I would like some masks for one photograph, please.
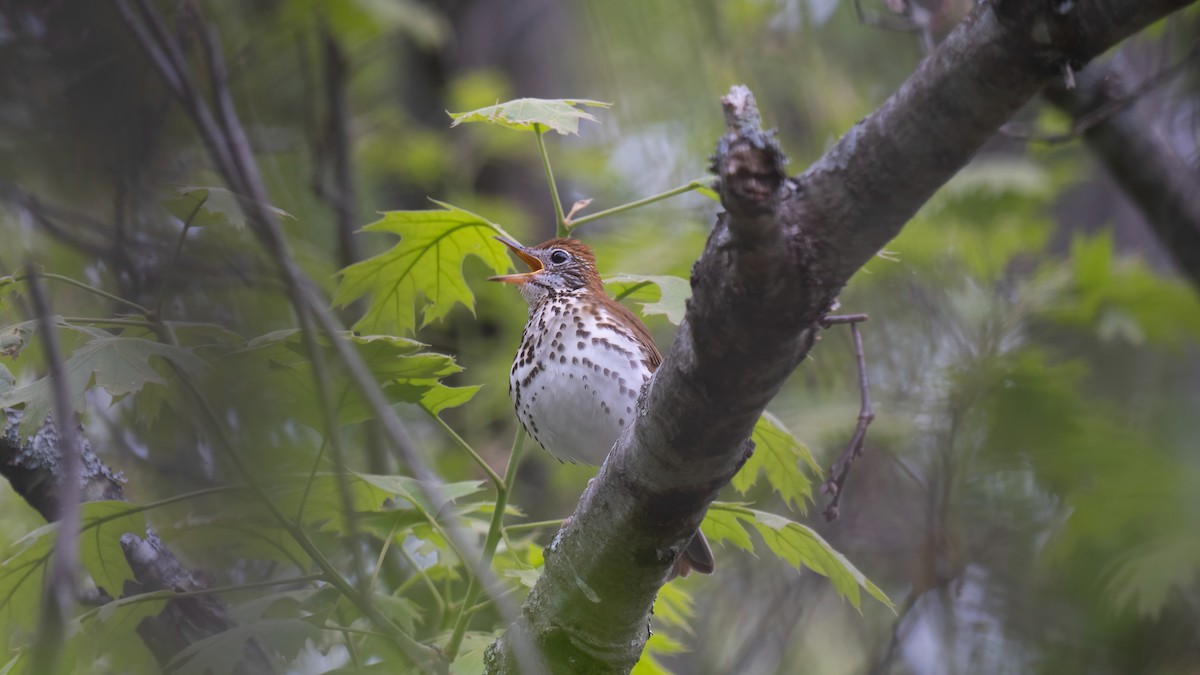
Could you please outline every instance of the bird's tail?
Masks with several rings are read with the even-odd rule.
[[[705,574],[712,574],[715,570],[715,560],[708,542],[701,531],[697,530],[695,534],[672,568],[668,581],[677,577],[685,577],[694,572]]]

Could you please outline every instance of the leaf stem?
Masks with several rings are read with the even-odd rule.
[[[563,208],[544,141],[545,126],[535,122],[534,129],[539,151],[554,205],[556,217],[556,237],[567,237],[569,233]]]
[[[148,511],[175,503],[219,493],[249,489],[244,485],[230,485],[226,486],[217,486],[198,490],[143,504],[131,504],[129,509],[90,520],[79,529],[81,533],[90,529],[118,519]]]
[[[164,271],[154,309],[154,317],[160,317],[167,287],[176,263],[185,242],[188,233],[198,212],[208,199],[207,192],[203,199],[199,200],[185,219],[183,228],[177,242],[170,261]]]
[[[430,625],[439,626],[446,612],[446,603],[441,593],[431,579],[425,569],[421,567],[408,551],[407,551],[402,544],[395,548],[401,556],[414,571],[418,579],[424,584],[431,594],[436,604],[436,621],[431,621]]]
[[[38,275],[42,278],[65,283],[90,292],[96,295],[135,309],[145,315],[151,314],[149,309],[133,301],[121,297],[90,285],[86,283],[63,275],[42,272]],[[19,274],[14,277],[14,281],[29,281],[31,275],[25,274]]]
[[[158,590],[125,597],[113,602],[118,602],[122,605],[129,604],[136,604],[161,600],[168,601],[185,598],[205,596],[292,584],[301,584],[326,579],[324,574],[310,574],[291,578],[269,580],[233,585],[184,591]],[[78,616],[75,621],[82,623],[93,616],[105,611],[111,611],[111,602],[94,608]]]
[[[712,188],[714,179],[698,179],[661,193],[621,205],[572,220],[567,224],[567,232],[572,231],[583,224],[645,206],[649,204],[699,189]]]
[[[503,487],[498,487],[496,503],[485,542],[480,565],[481,569],[489,567],[502,534],[504,514],[515,478],[526,435],[524,428],[520,427],[516,434],[504,476]],[[482,588],[477,574],[471,580],[458,614],[451,638],[447,643],[444,650],[446,660],[452,662],[456,656],[461,644],[471,616],[468,610],[476,604]]]
[[[390,641],[422,668],[438,655],[434,650],[411,637],[382,614],[370,599],[343,576],[311,539],[300,525],[292,521],[269,494],[240,456],[227,435],[216,412],[202,395],[194,382],[182,369],[168,362],[174,372],[194,399],[203,419],[218,446],[250,489],[254,491],[275,519],[324,574],[329,583],[356,606],[368,620],[385,631]]]
[[[510,525],[505,528],[506,532],[510,533],[522,532],[530,530],[553,527],[561,527],[565,519],[556,519],[526,523],[521,523]]]
[[[490,479],[498,491],[504,488],[507,484],[467,442],[437,414],[421,406],[424,411],[450,436],[452,440],[474,460]]]
[[[328,445],[328,437],[324,437],[306,481],[304,490],[302,494],[295,518],[297,523],[303,523],[303,515],[315,478],[316,474],[319,469]]]
[[[143,319],[125,318],[103,318],[81,317],[62,317],[63,321],[68,324],[93,324],[147,328],[153,330],[155,327],[154,323]]]

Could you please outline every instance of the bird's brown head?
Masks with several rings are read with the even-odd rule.
[[[491,277],[489,280],[516,284],[530,305],[535,305],[543,299],[558,293],[589,289],[604,293],[595,265],[595,258],[590,248],[578,240],[566,238],[556,238],[531,247],[524,247],[511,241],[498,237],[496,238],[510,249],[529,266],[530,272]]]

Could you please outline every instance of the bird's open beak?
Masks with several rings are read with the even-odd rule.
[[[530,267],[530,272],[498,276],[489,277],[489,280],[507,283],[515,283],[519,284],[529,281],[532,276],[542,271],[543,266],[540,260],[526,252],[525,248],[516,243],[512,242],[501,237],[494,237],[511,250]]]

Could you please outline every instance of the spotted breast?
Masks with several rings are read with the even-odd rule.
[[[553,239],[530,248],[501,240],[531,268],[527,273],[498,276],[492,280],[515,284],[529,305],[529,315],[510,374],[510,392],[520,423],[547,452],[563,461],[601,464],[625,428],[633,424],[640,392],[662,361],[648,330],[632,312],[606,294],[595,267],[595,259],[589,247],[574,239]],[[712,553],[702,533],[698,530],[671,568],[671,578],[693,572],[712,573],[715,568]]]
[[[625,425],[632,423],[639,393],[660,360],[656,349],[647,349],[639,335],[622,327],[624,307],[615,312],[611,303],[597,302],[582,291],[559,292],[532,308],[510,376],[510,392],[520,420],[533,438],[552,455],[564,461],[601,464]]]

